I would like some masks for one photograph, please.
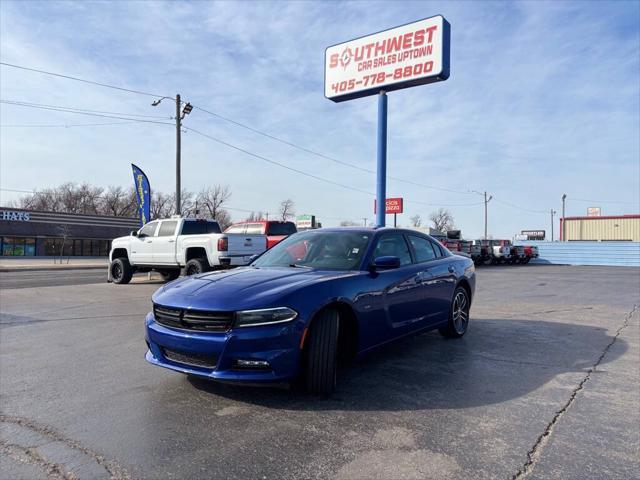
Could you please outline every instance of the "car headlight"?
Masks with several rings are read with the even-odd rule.
[[[277,307],[274,308],[239,311],[236,314],[236,321],[235,325],[238,327],[242,327],[266,325],[281,323],[291,321],[297,317],[297,312],[287,307]]]

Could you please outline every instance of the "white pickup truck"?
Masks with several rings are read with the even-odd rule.
[[[267,247],[267,237],[263,235],[223,234],[217,222],[205,220],[174,217],[172,218],[155,220],[143,226],[140,230],[131,232],[129,236],[113,239],[109,259],[108,281],[120,284],[129,283],[134,272],[148,272],[152,270],[159,272],[166,282],[178,277],[183,266],[187,276],[213,269],[246,265],[251,261],[252,257],[265,251]]]

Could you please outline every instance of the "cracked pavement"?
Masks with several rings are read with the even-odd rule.
[[[0,479],[256,478],[425,479],[567,479],[636,478],[640,465],[640,311],[640,268],[537,266],[480,268],[470,330],[461,341],[445,340],[433,332],[402,340],[353,365],[342,378],[337,393],[327,401],[284,390],[228,386],[194,380],[144,363],[143,318],[158,283],[139,282],[131,285],[87,284],[73,278],[41,280],[34,286],[0,290]],[[3,273],[3,285],[11,283],[10,273]]]

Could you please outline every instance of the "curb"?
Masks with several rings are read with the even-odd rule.
[[[0,273],[9,272],[36,271],[45,271],[68,270],[78,270],[101,269],[107,270],[108,266],[107,264],[101,265],[76,265],[68,264],[70,265],[63,264],[65,265],[37,266],[31,266],[9,267],[0,267]]]

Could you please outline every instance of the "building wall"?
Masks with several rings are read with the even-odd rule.
[[[567,217],[564,221],[564,238],[569,241],[629,241],[640,242],[640,215],[628,215],[617,217]],[[562,229],[562,219],[561,221],[561,231]]]
[[[2,208],[0,212],[0,256],[48,256],[53,255],[86,256],[107,256],[112,238],[127,235],[130,231],[139,229],[139,220],[134,218],[115,217],[92,215],[82,215],[52,212],[45,212]]]
[[[531,262],[537,264],[584,265],[625,266],[640,267],[640,242],[606,241],[563,242],[537,241],[514,242],[521,245],[537,245],[539,252],[539,258]]]

